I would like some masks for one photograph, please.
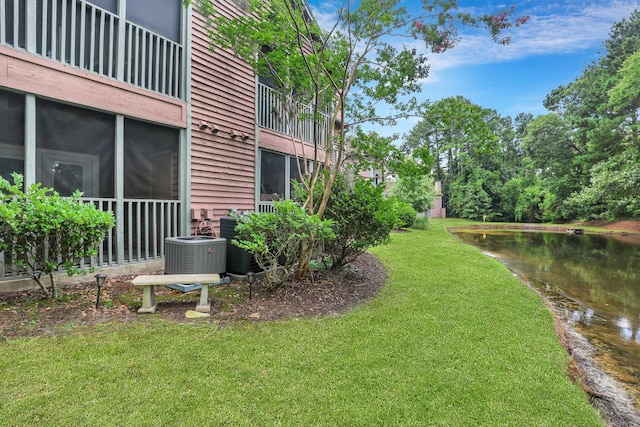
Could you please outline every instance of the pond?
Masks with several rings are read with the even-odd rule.
[[[580,235],[568,235],[564,233],[478,229],[474,230],[455,230],[454,234],[463,241],[476,246],[505,265],[544,294],[565,313],[569,322],[603,352],[604,357],[600,361],[604,368],[635,391],[635,398],[640,397],[640,239],[628,237],[590,234]]]

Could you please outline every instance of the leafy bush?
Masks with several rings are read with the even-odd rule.
[[[39,183],[31,185],[23,192],[23,176],[13,173],[14,184],[0,177],[0,251],[10,251],[12,264],[25,268],[27,272],[41,288],[44,294],[50,297],[59,297],[59,291],[56,285],[54,273],[62,266],[70,276],[79,273],[86,274],[87,270],[78,269],[75,265],[75,260],[96,254],[98,244],[104,239],[105,235],[116,223],[112,213],[100,211],[92,204],[80,202],[81,193],[77,191],[69,198],[64,198],[50,188],[41,187]],[[49,275],[51,290],[42,281],[42,274]]]
[[[420,230],[427,230],[429,227],[429,217],[424,215],[419,215],[421,216],[417,216],[412,228]]]
[[[608,220],[635,219],[640,216],[640,151],[635,147],[630,147],[622,153],[611,157],[597,164],[592,168],[590,183],[580,191],[571,195],[565,202],[565,209],[569,210],[572,216],[587,219]]]
[[[324,251],[331,259],[331,269],[339,269],[353,261],[370,247],[379,245],[387,241],[391,232],[397,224],[398,218],[393,201],[385,199],[382,194],[383,186],[373,186],[370,181],[360,178],[355,178],[353,184],[349,186],[344,176],[338,176],[334,184],[331,196],[329,199],[325,216],[333,221],[332,227],[335,234],[335,239],[324,243]]]
[[[416,211],[409,203],[398,200],[399,199],[392,198],[393,208],[395,211],[398,218],[396,228],[405,228],[413,226],[416,219],[417,213]]]
[[[400,177],[391,187],[389,191],[390,196],[396,198],[401,201],[410,204],[416,212],[423,212],[429,210],[432,206],[433,201],[435,197],[435,189],[433,180],[430,176],[424,175],[418,175],[416,176],[408,176]]]
[[[269,288],[277,287],[285,281],[289,279],[292,268],[298,262],[301,245],[319,239],[333,239],[333,232],[331,228],[331,221],[321,220],[315,215],[310,215],[301,207],[289,199],[274,203],[274,213],[250,213],[244,216],[237,217],[238,221],[236,228],[237,238],[232,240],[233,244],[253,254],[257,263],[264,271]]]

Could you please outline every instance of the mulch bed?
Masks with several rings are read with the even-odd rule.
[[[9,338],[55,335],[83,326],[93,326],[110,322],[126,323],[145,322],[154,316],[176,322],[209,322],[224,326],[241,321],[256,322],[303,316],[324,316],[343,313],[373,298],[384,284],[386,275],[383,267],[374,256],[365,253],[341,272],[319,271],[302,281],[286,284],[272,291],[267,290],[263,280],[258,279],[253,286],[253,295],[249,300],[249,288],[246,282],[232,281],[228,284],[213,287],[210,294],[212,308],[210,318],[186,319],[185,312],[194,309],[199,297],[199,290],[185,294],[160,286],[156,288],[159,302],[156,315],[140,314],[136,312],[142,300],[142,291],[129,283],[135,276],[109,277],[102,289],[99,308],[96,309],[96,288],[94,280],[65,287],[62,301],[51,301],[45,298],[40,290],[14,293],[0,293],[0,331],[2,337]]]

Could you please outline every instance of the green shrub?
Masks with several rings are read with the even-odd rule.
[[[338,269],[353,261],[370,247],[379,245],[387,241],[398,220],[397,214],[392,201],[385,199],[382,194],[383,186],[375,186],[368,180],[357,177],[352,185],[348,185],[344,176],[339,176],[335,181],[325,213],[325,217],[333,221],[332,227],[336,236],[334,240],[325,243],[324,248],[325,254],[331,258],[331,269]]]
[[[64,198],[50,188],[41,187],[40,184],[33,184],[23,191],[23,176],[13,173],[14,184],[0,177],[0,251],[10,251],[12,264],[25,268],[27,272],[36,282],[47,297],[59,297],[59,291],[55,281],[54,273],[62,266],[70,276],[79,273],[86,274],[87,270],[78,269],[74,264],[77,259],[95,255],[99,244],[116,222],[112,213],[98,210],[94,205],[80,201],[81,193],[77,191],[69,198]],[[43,274],[49,276],[51,289],[48,289],[42,279]]]
[[[288,280],[292,269],[299,259],[301,245],[318,239],[329,239],[333,238],[330,221],[320,219],[315,215],[310,215],[301,207],[289,199],[281,202],[274,202],[274,213],[258,213],[252,212],[247,215],[237,217],[238,223],[236,227],[237,239],[232,240],[233,244],[253,254],[257,263],[264,271],[269,288],[273,288]]]
[[[416,219],[417,213],[415,209],[408,203],[392,198],[393,205],[393,209],[395,210],[398,220],[396,224],[396,228],[405,228],[413,226]]]
[[[429,210],[432,206],[433,200],[435,197],[435,191],[433,178],[425,175],[412,175],[399,178],[390,188],[389,193],[390,196],[408,204],[417,212],[423,212]]]
[[[427,230],[429,227],[429,217],[425,215],[419,215],[421,216],[417,216],[413,225],[412,228],[420,230]]]

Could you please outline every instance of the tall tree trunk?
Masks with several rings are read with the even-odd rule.
[[[307,275],[309,271],[311,261],[313,256],[315,245],[315,240],[312,235],[309,240],[303,244],[301,249],[300,254],[298,265],[295,272],[294,279],[298,280]]]

